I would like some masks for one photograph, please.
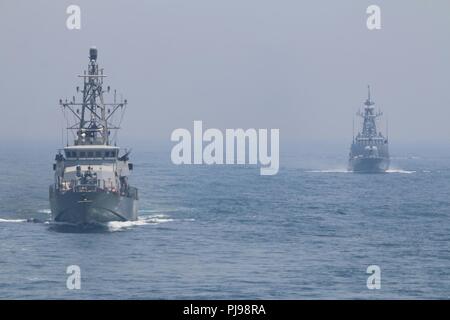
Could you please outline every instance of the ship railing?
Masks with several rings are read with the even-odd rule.
[[[82,192],[106,192],[119,193],[113,182],[109,180],[108,181],[102,180],[98,180],[94,183],[87,183],[83,184],[78,180],[63,180],[59,185],[59,189],[63,191]]]

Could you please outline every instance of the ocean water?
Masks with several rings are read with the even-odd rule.
[[[139,150],[131,155],[136,168],[130,181],[140,189],[140,219],[136,222],[115,222],[93,228],[80,228],[52,223],[49,219],[48,186],[52,181],[53,147],[31,145],[22,147],[3,147],[0,156],[0,298],[27,299],[335,299],[377,299],[450,298],[450,196],[450,156],[393,155],[393,170],[386,174],[354,174],[346,172],[346,152],[334,155],[282,154],[280,172],[275,176],[259,176],[259,169],[253,166],[177,166],[170,164],[168,152]],[[66,267],[77,264],[81,269],[81,290],[67,290]],[[369,290],[366,285],[368,265],[378,265],[381,269],[381,290]]]

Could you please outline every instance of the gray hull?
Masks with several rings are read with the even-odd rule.
[[[354,172],[361,173],[382,173],[386,172],[389,168],[389,162],[390,164],[389,158],[377,157],[368,158],[362,157],[359,157],[350,159],[349,164],[349,170]]]
[[[53,220],[60,222],[65,222],[78,224],[101,223],[112,221],[120,221],[137,220],[138,214],[138,198],[122,196],[116,193],[98,192],[78,192],[68,191],[63,193],[56,191],[52,185],[50,188],[50,199],[51,211]]]

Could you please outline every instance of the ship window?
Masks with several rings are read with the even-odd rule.
[[[88,158],[92,158],[94,155],[95,154],[91,151],[86,154],[88,154]]]
[[[110,155],[109,156],[109,151],[106,151],[105,153],[105,157],[109,157]]]
[[[111,151],[111,157],[115,157],[115,151]]]
[[[80,153],[80,158],[85,158],[86,156],[86,152],[82,151]]]
[[[100,151],[96,151],[95,153],[95,157],[99,158],[100,156],[101,158],[101,152]]]

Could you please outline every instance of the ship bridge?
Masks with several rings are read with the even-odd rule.
[[[74,146],[69,146],[64,148],[64,155],[67,160],[112,160],[117,159],[119,152],[120,148],[115,146],[105,145],[76,145]]]

